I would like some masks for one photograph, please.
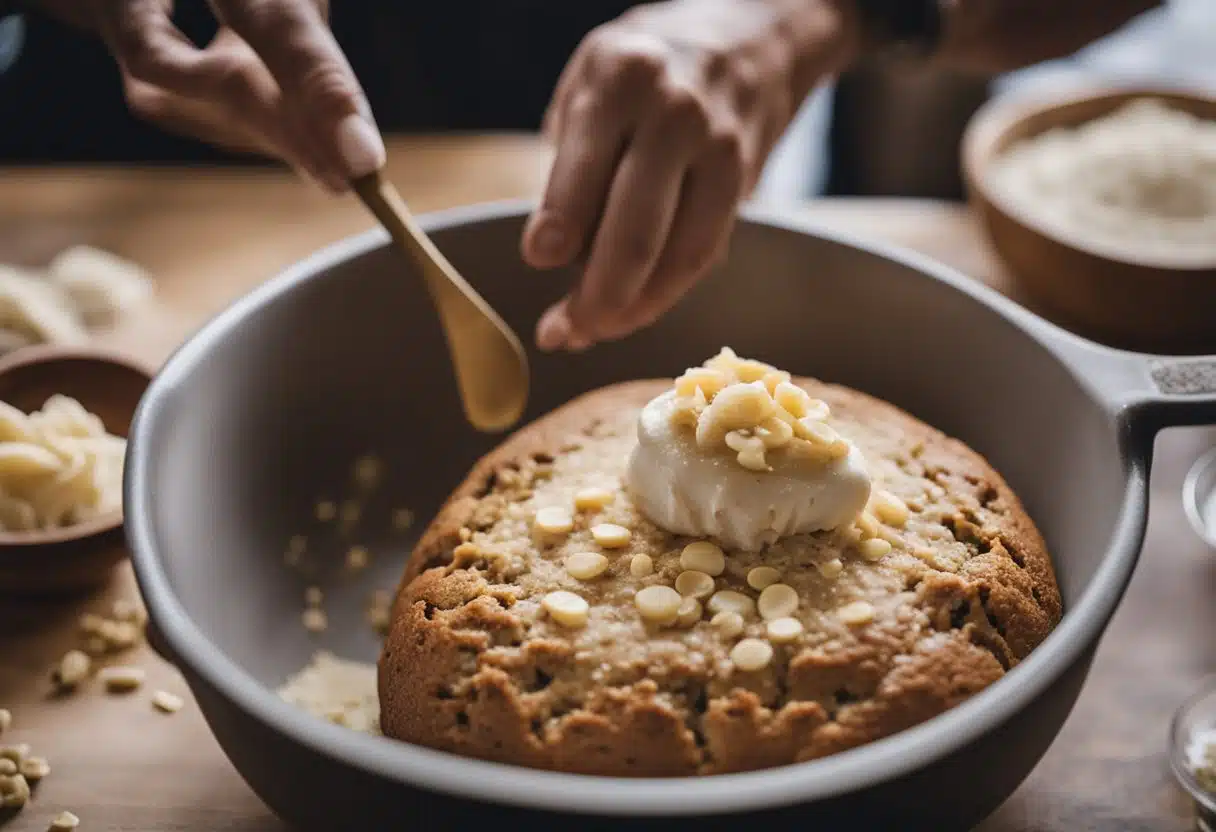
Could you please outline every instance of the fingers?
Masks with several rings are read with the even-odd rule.
[[[571,103],[572,115],[565,122],[569,125],[558,139],[557,149],[544,195],[537,210],[529,219],[523,236],[522,251],[525,261],[537,268],[552,268],[566,265],[583,252],[588,245],[604,205],[626,139],[624,118],[608,102],[586,96]]]
[[[691,171],[685,181],[679,208],[661,259],[640,297],[631,310],[626,329],[614,333],[617,337],[650,325],[670,309],[720,261],[725,252],[736,217],[738,177],[727,166],[714,163],[707,158]]]
[[[305,0],[212,0],[212,4],[221,20],[253,48],[282,91],[285,107],[299,126],[300,133],[311,138],[324,175],[331,186],[341,190],[345,181],[380,169],[385,161],[385,149],[363,92],[349,64],[316,5]]]
[[[304,133],[295,129],[283,106],[279,86],[248,44],[224,28],[206,49],[199,50],[170,21],[166,5],[155,0],[124,0],[95,4],[100,30],[122,68],[128,104],[138,115],[176,133],[184,134],[229,148],[280,157],[296,169],[323,183],[327,174],[318,154],[312,151]]]
[[[199,139],[231,151],[269,155],[275,155],[278,151],[260,134],[243,128],[242,124],[234,122],[212,104],[198,99],[187,98],[165,89],[131,79],[127,84],[127,98],[132,108],[144,118],[173,133]]]
[[[568,309],[571,334],[593,341],[612,336],[628,321],[630,308],[643,289],[663,253],[679,201],[684,175],[700,140],[699,111],[690,107],[679,115],[654,120],[636,136],[616,172],[581,282],[572,294]]]

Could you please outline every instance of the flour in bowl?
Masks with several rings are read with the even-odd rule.
[[[991,170],[992,184],[1034,221],[1084,240],[1095,250],[1113,257],[1131,257],[1176,265],[1208,263],[1216,258],[1216,123],[1170,107],[1156,99],[1142,99],[1128,103],[1112,113],[1074,128],[1057,128],[1017,143],[995,160]]]
[[[278,692],[282,699],[318,717],[357,731],[374,734],[379,734],[379,708],[376,664],[340,659],[327,651],[318,651],[303,669],[289,678]]]

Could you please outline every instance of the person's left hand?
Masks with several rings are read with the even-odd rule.
[[[556,140],[556,157],[542,202],[525,227],[522,249],[526,262],[543,270],[585,261],[584,273],[570,294],[542,316],[536,331],[541,349],[582,349],[596,342],[620,338],[653,322],[716,263],[724,253],[739,202],[754,187],[765,159],[815,82],[840,70],[851,57],[856,39],[849,0],[670,0],[642,6],[590,33],[572,57],[558,83],[546,119],[546,132]]]

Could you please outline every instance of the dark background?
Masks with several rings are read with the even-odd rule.
[[[636,4],[626,0],[334,0],[330,21],[371,101],[379,125],[387,132],[537,130],[551,91],[567,59],[587,32]],[[265,160],[237,157],[192,140],[169,135],[132,117],[127,111],[115,62],[96,38],[33,12],[23,14],[24,41],[16,61],[0,77],[0,164],[93,163],[216,163],[268,164]],[[843,76],[835,90],[827,191],[833,194],[894,194],[958,199],[963,195],[957,171],[957,146],[964,122],[987,95],[987,80],[943,77],[868,67]],[[206,1],[179,0],[175,17],[180,28],[200,45],[210,41],[216,26]],[[0,0],[0,15],[17,6]]]
[[[384,0],[338,0],[332,4],[331,23],[369,97],[381,128],[388,131],[535,129],[565,61],[587,31],[633,5],[625,0],[499,0],[495,2]],[[197,142],[171,137],[134,119],[126,110],[116,65],[97,39],[34,13],[25,15],[25,42],[18,60],[0,79],[0,158],[9,163],[59,161],[169,162],[229,158]],[[196,43],[205,44],[214,34],[215,22],[204,1],[179,2],[175,21]]]

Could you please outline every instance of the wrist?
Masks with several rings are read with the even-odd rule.
[[[861,55],[863,34],[855,0],[758,0],[771,8],[777,19],[772,35],[782,43],[782,48],[790,59],[792,91],[796,100],[800,100],[822,79],[837,75],[847,69]]]

